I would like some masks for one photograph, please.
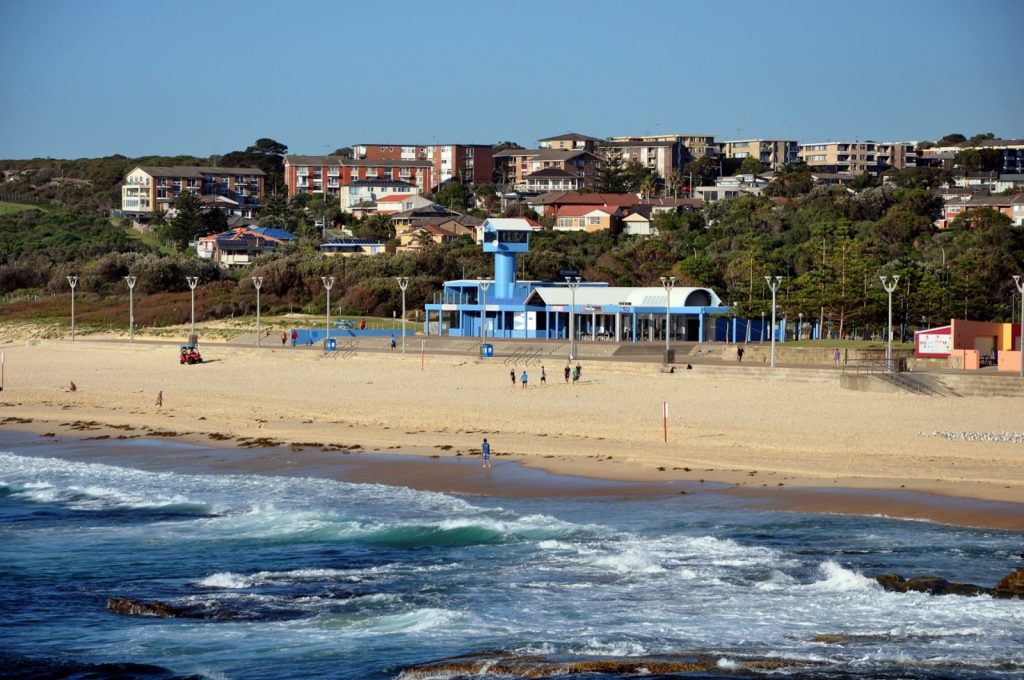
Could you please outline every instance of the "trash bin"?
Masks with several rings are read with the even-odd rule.
[[[493,344],[481,344],[481,357],[493,357]]]
[[[336,351],[336,340],[333,338],[327,338],[325,341],[325,347],[326,351]]]

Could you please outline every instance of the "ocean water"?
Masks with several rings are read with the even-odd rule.
[[[1023,533],[953,527],[918,521],[761,511],[714,499],[714,493],[649,498],[569,497],[518,499],[452,495],[385,486],[293,477],[155,472],[0,451],[0,677],[271,678],[399,678],[408,667],[465,654],[569,660],[688,654],[716,659],[713,671],[671,677],[1024,678],[1024,602],[989,598],[886,593],[869,576],[882,573],[929,574],[990,586],[1022,563]],[[126,616],[106,611],[106,600],[117,597],[162,602],[198,613],[227,615],[211,619]],[[736,665],[744,657],[805,661],[800,669],[754,672]],[[479,675],[407,673],[404,677],[487,677]],[[815,635],[839,635],[837,644],[815,641]],[[588,673],[581,678],[634,677]]]

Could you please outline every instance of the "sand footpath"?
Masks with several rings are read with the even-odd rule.
[[[755,492],[819,488],[903,490],[1020,504],[1024,498],[1024,443],[943,438],[934,432],[981,433],[1024,432],[1024,399],[1005,397],[945,399],[843,390],[835,384],[758,380],[757,374],[718,366],[663,374],[657,365],[621,365],[604,361],[584,362],[580,384],[564,384],[561,365],[545,365],[549,384],[541,386],[539,365],[529,366],[529,389],[510,386],[509,366],[501,360],[445,355],[420,355],[372,351],[327,356],[314,350],[273,347],[261,349],[205,344],[203,365],[181,366],[173,345],[78,340],[5,345],[4,391],[0,393],[0,421],[5,429],[99,437],[172,436],[205,443],[419,454],[447,457],[477,455],[482,437],[490,439],[495,455],[556,472],[619,480],[722,482]],[[1008,523],[976,522],[1024,530],[1024,505],[1016,505]],[[662,403],[669,403],[668,442],[664,441]],[[885,513],[885,507],[842,510]],[[162,391],[163,407],[154,404]],[[72,380],[78,390],[65,391]]]

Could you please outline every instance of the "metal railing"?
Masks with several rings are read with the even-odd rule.
[[[942,392],[933,388],[922,381],[896,369],[901,367],[902,361],[896,359],[888,361],[869,361],[857,364],[850,364],[844,365],[843,369],[845,373],[848,369],[857,374],[875,375],[880,379],[908,392],[929,396],[946,396]]]

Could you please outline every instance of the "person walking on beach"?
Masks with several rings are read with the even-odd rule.
[[[285,346],[287,342],[287,338],[288,336],[286,331],[282,331],[281,336],[281,342],[282,346]]]
[[[576,374],[577,379],[580,379],[582,376],[582,368],[580,363],[577,363],[575,368]]]
[[[566,384],[570,383],[569,382],[571,370],[570,365],[567,363],[564,369],[564,379]]]
[[[742,347],[737,347],[737,359],[738,363],[742,363],[742,359],[744,354],[744,348]]]
[[[524,369],[522,373],[520,378],[523,390],[527,388],[528,380],[528,375],[525,369]]]
[[[364,331],[366,327],[366,323],[365,318],[361,318],[360,323],[360,331]]]
[[[156,398],[155,404],[158,408],[162,407],[163,403],[163,399],[162,390],[158,392],[158,394]]]
[[[540,381],[542,385],[546,385],[546,375],[545,368],[542,364],[540,378]]]
[[[390,349],[393,353],[396,349],[396,339],[394,335],[391,335],[390,340]]]
[[[510,376],[512,387],[515,387],[516,381],[515,370],[513,369],[511,370],[510,371]]]
[[[488,440],[484,437],[481,447],[481,453],[483,464],[483,468],[488,469],[491,467],[490,459],[491,453],[491,449]]]
[[[291,334],[291,345],[294,349],[296,347],[297,343],[298,334],[296,329],[292,329]]]
[[[834,367],[839,368],[841,364],[841,353],[838,347],[834,349],[833,355],[833,359]]]
[[[578,383],[580,376],[580,367],[578,364],[572,371],[572,379],[574,386]]]

